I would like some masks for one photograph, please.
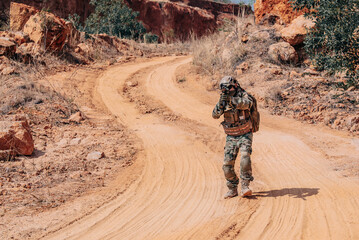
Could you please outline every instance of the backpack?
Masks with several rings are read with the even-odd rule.
[[[260,118],[260,113],[258,112],[257,103],[256,99],[250,94],[248,92],[248,95],[252,98],[253,102],[253,103],[249,111],[250,118],[252,126],[252,132],[257,132],[259,130]]]

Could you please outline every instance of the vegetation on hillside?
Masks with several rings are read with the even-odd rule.
[[[69,18],[79,30],[84,31],[89,34],[93,34],[104,33],[122,38],[137,39],[141,39],[146,32],[146,30],[142,24],[142,23],[137,20],[138,12],[135,12],[125,4],[123,0],[91,0],[91,4],[95,6],[95,11],[89,16],[85,22],[84,27],[79,22],[80,17],[76,14],[69,17]]]
[[[326,70],[331,74],[344,72],[348,80],[340,86],[346,88],[359,85],[359,0],[291,0],[295,9],[304,9],[306,8],[311,10],[306,15],[311,18],[316,23],[316,27],[310,30],[305,41],[305,49],[312,60],[319,70]]]

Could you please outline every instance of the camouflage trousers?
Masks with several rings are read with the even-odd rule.
[[[250,132],[243,135],[237,136],[231,136],[227,135],[226,140],[226,144],[224,150],[224,158],[223,169],[224,173],[227,183],[228,188],[236,188],[239,182],[239,180],[234,170],[235,163],[239,150],[241,155],[240,166],[240,179],[245,180],[253,181],[252,171],[251,164],[251,160],[250,156],[252,152],[252,146],[253,134],[254,133]]]

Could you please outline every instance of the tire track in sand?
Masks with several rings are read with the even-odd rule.
[[[266,126],[266,119],[262,119],[261,131],[254,136],[254,146],[253,163],[257,179],[264,182],[266,191],[257,194],[261,202],[259,207],[245,226],[234,230],[240,232],[236,237],[240,239],[359,239],[359,208],[358,201],[359,185],[338,176],[332,171],[323,155],[313,151],[298,138]],[[173,73],[180,64],[187,64],[189,60],[181,63],[158,67],[147,80],[148,93],[163,102],[176,113],[213,127],[218,127],[218,121],[213,121],[210,116],[213,107],[199,101],[182,90],[177,85]],[[237,214],[228,222],[242,223],[236,219],[241,218],[241,214]]]
[[[92,214],[57,232],[47,237],[51,239],[157,239],[160,235],[167,236],[183,230],[192,228],[210,220],[226,215],[230,216],[233,212],[231,208],[226,210],[224,202],[221,198],[224,188],[219,165],[212,153],[202,142],[195,139],[193,135],[171,126],[169,126],[157,117],[152,115],[142,115],[138,113],[133,104],[124,99],[117,91],[131,75],[140,69],[162,63],[160,60],[147,63],[112,68],[100,77],[98,89],[107,108],[117,117],[120,122],[136,132],[139,137],[143,140],[144,148],[143,158],[138,160],[144,166],[144,170],[136,183],[127,191],[117,199],[99,209]]]
[[[136,65],[130,64],[109,69],[99,80],[98,90],[106,106],[121,122],[136,132],[143,141],[145,150],[141,157],[133,166],[143,165],[143,172],[136,182],[124,194],[90,215],[55,233],[49,238],[58,239],[212,239],[216,236],[220,239],[359,239],[359,207],[357,198],[359,191],[358,185],[348,180],[338,177],[329,167],[322,155],[312,150],[298,138],[267,126],[264,115],[261,131],[255,135],[253,161],[256,180],[253,185],[256,192],[254,199],[246,199],[236,198],[222,201],[222,195],[226,192],[221,167],[222,156],[208,147],[225,144],[215,137],[206,146],[185,130],[172,124],[168,124],[152,114],[148,115],[140,115],[133,105],[116,92],[132,74],[144,68],[167,62],[167,64],[155,68],[149,75],[146,81],[147,94],[161,101],[174,112],[208,126],[219,134],[221,130],[217,121],[211,118],[212,107],[178,89],[173,73],[177,67],[191,60],[181,58],[174,62],[169,58]]]

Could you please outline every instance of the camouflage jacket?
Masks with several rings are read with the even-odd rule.
[[[249,96],[247,92],[243,91],[239,91],[237,94],[231,97],[229,97],[230,99],[230,101],[224,109],[221,109],[220,106],[221,103],[219,101],[214,108],[212,113],[212,117],[216,119],[220,118],[220,117],[223,113],[229,109],[249,110],[251,107],[253,103],[253,99]]]

